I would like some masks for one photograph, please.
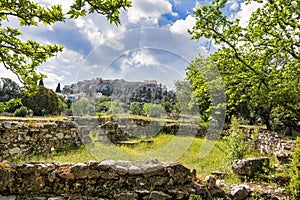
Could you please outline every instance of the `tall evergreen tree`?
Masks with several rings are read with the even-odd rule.
[[[37,85],[41,86],[44,86],[43,80],[41,80],[43,79],[39,80],[39,84]]]
[[[61,93],[60,83],[58,83],[58,87],[57,85],[55,92],[57,93]]]

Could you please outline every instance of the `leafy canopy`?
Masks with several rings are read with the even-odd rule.
[[[61,5],[55,5],[50,7],[46,7],[30,0],[0,0],[0,61],[6,69],[11,71],[18,76],[20,82],[24,84],[26,90],[37,89],[36,84],[38,80],[42,80],[46,76],[37,72],[37,67],[47,60],[63,50],[63,46],[53,45],[44,45],[32,40],[24,41],[21,40],[22,33],[18,28],[14,28],[4,24],[9,24],[9,20],[12,18],[17,18],[20,26],[37,26],[42,23],[45,25],[51,25],[57,22],[63,22],[68,18],[77,18],[88,14],[97,13],[106,16],[110,23],[120,24],[119,13],[120,15],[120,9],[125,9],[131,6],[131,2],[128,0],[75,0],[69,11],[63,14]]]
[[[275,107],[281,107],[293,114],[299,121],[300,117],[300,57],[300,0],[267,0],[263,2],[257,0],[262,5],[252,15],[246,27],[241,26],[239,19],[230,19],[221,12],[228,0],[213,0],[211,4],[200,7],[195,10],[196,24],[189,32],[194,40],[203,37],[207,38],[220,47],[216,52],[211,54],[210,57],[216,64],[222,76],[225,83],[229,109],[236,110],[238,106],[245,103],[253,109],[264,108],[269,114]],[[249,0],[245,3],[250,3],[256,0]]]

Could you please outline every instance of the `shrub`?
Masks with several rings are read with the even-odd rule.
[[[80,99],[73,102],[72,107],[73,115],[80,116],[94,116],[96,115],[95,106],[95,101],[91,99],[84,97],[80,98]]]
[[[129,109],[129,113],[133,115],[143,115],[144,113],[143,107],[143,103],[142,103],[135,102],[131,104]]]
[[[59,98],[56,93],[52,90],[44,87],[43,86],[39,86],[37,91],[33,94],[29,96],[27,96],[22,100],[24,105],[33,111],[33,112],[35,116],[52,115],[59,113]]]
[[[293,199],[297,199],[298,196],[299,198],[300,192],[300,137],[298,137],[296,141],[296,147],[292,155],[292,170],[290,170],[290,182],[288,188],[288,190],[291,194],[293,198]]]
[[[232,125],[230,129],[231,130],[231,134],[228,136],[224,137],[224,141],[225,141],[228,147],[229,151],[227,154],[227,159],[231,162],[236,159],[240,159],[244,158],[251,145],[251,142],[247,140],[246,139],[244,132],[239,128],[236,119],[233,119],[232,121]]]
[[[28,110],[27,107],[23,106],[21,107],[14,112],[14,116],[17,117],[24,117],[28,114]]]
[[[165,114],[165,110],[163,106],[158,104],[146,103],[145,105],[144,103],[143,109],[146,115],[150,117],[160,117],[164,112]]]

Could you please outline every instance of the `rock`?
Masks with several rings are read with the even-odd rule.
[[[206,181],[207,187],[210,188],[217,186],[216,185],[216,178],[214,176],[208,175],[208,177],[207,175],[205,179]]]
[[[233,185],[231,189],[231,193],[232,199],[237,200],[243,200],[250,196],[251,190],[250,186],[245,184],[241,184],[239,185]]]
[[[43,124],[43,128],[46,129],[56,128],[57,126],[57,124],[55,123],[50,123],[52,122]]]
[[[128,169],[127,168],[120,165],[115,165],[114,168],[119,175],[125,175],[128,171]]]
[[[8,121],[4,121],[2,124],[4,128],[8,129],[12,128],[12,122]]]
[[[140,168],[136,166],[130,166],[128,170],[128,173],[131,175],[135,175],[143,173],[143,170]]]
[[[9,150],[9,154],[12,155],[18,154],[21,150],[19,147],[15,147],[15,148]]]
[[[64,134],[62,133],[57,133],[56,136],[58,139],[63,139],[64,138]]]
[[[70,169],[71,173],[75,176],[73,177],[76,177],[76,179],[84,179],[88,177],[89,173],[89,169],[86,164],[80,163],[76,164]]]
[[[163,200],[172,199],[172,196],[169,195],[164,193],[165,192],[157,191],[152,191],[150,194],[150,198],[148,199],[155,200]]]
[[[226,185],[228,185],[226,181],[222,180],[217,180],[216,182],[216,186],[219,187],[223,188],[226,187],[228,186]]]
[[[232,165],[232,169],[234,173],[239,175],[241,176],[245,176],[248,178],[252,178],[258,173],[265,173],[265,169],[266,167],[269,168],[269,158],[268,158],[262,157],[264,158],[247,158],[239,160],[234,160],[234,161]]]
[[[63,165],[61,166],[56,170],[59,177],[63,178],[64,179],[75,179],[75,177],[71,170],[72,166],[70,165]]]
[[[0,195],[0,199],[3,200],[16,200],[16,196],[15,195],[5,196]]]
[[[136,193],[132,193],[128,192],[127,193],[123,193],[115,195],[114,198],[118,200],[134,200],[138,199],[138,195]]]
[[[104,170],[109,168],[115,165],[116,161],[112,160],[105,160],[101,161],[99,165],[100,169],[104,169]]]
[[[208,190],[208,191],[211,196],[211,197],[216,198],[225,198],[226,196],[226,194],[224,190],[216,186],[212,187],[211,186]]]
[[[280,152],[276,154],[276,156],[278,160],[281,165],[285,164],[289,164],[290,163],[292,159],[292,155],[291,152],[284,151],[280,151]]]
[[[211,175],[215,176],[217,179],[222,179],[228,174],[224,171],[218,170],[219,171],[215,171],[211,172]]]

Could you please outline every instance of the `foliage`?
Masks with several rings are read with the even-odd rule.
[[[26,106],[21,106],[21,107],[17,109],[14,113],[14,116],[17,117],[23,117],[27,116],[28,112],[28,110]]]
[[[192,101],[198,105],[198,112],[201,117],[203,122],[208,122],[209,118],[213,118],[217,125],[222,126],[223,119],[225,118],[226,104],[226,100],[225,91],[222,78],[219,73],[214,62],[209,58],[200,56],[192,62],[188,68],[187,73],[187,79],[191,80],[190,86],[193,90],[192,97]]]
[[[158,104],[146,103],[143,105],[143,108],[144,112],[147,116],[152,117],[159,117],[166,112],[165,111],[165,110],[163,106]]]
[[[100,99],[95,101],[95,106],[96,112],[104,113],[109,111],[110,108],[112,103],[111,101],[112,101],[111,97],[107,96],[102,96]]]
[[[134,103],[131,103],[129,110],[129,113],[133,115],[142,115],[146,114],[144,112],[143,106],[143,103],[136,102],[132,102]]]
[[[189,200],[202,200],[202,197],[198,195],[192,195],[194,194],[190,195]]]
[[[39,86],[37,91],[33,94],[29,96],[24,97],[22,101],[23,101],[23,105],[32,110],[34,115],[36,116],[51,115],[58,114],[59,110],[59,98],[53,90],[46,88],[43,86]]]
[[[113,101],[110,103],[109,112],[111,114],[120,114],[124,113],[124,111],[122,103],[117,101]]]
[[[69,14],[71,18],[77,18],[81,16],[86,16],[87,13],[91,14],[92,13],[97,13],[106,16],[110,23],[115,23],[116,25],[120,24],[120,18],[119,20],[120,11],[118,11],[122,8],[125,9],[131,6],[131,2],[127,0],[75,0],[74,4],[72,5],[70,11],[67,13]]]
[[[92,100],[85,97],[83,97],[78,100],[75,100],[72,105],[72,109],[73,115],[80,116],[95,116],[96,113],[95,108],[95,102]]]
[[[17,75],[21,83],[23,83],[26,91],[36,90],[38,81],[46,77],[45,75],[37,72],[37,67],[43,63],[48,59],[54,56],[64,48],[62,46],[54,45],[43,45],[33,40],[23,41],[21,40],[22,33],[19,29],[8,26],[3,26],[4,22],[10,22],[11,18],[17,18],[20,26],[37,26],[41,23],[48,25],[52,25],[58,22],[64,22],[66,19],[65,13],[62,12],[61,5],[56,5],[49,7],[44,6],[36,2],[28,0],[14,1],[0,0],[0,60],[5,68]],[[127,0],[74,0],[74,2],[67,13],[70,18],[77,18],[92,13],[98,13],[106,16],[110,23],[114,22],[116,25],[120,24],[119,15],[120,9],[125,9],[131,6],[131,2]]]
[[[297,119],[300,120],[300,83],[300,53],[299,49],[300,45],[299,41],[300,35],[299,29],[300,5],[297,0],[282,0],[276,1],[268,0],[264,1],[248,0],[247,3],[256,1],[263,4],[252,15],[246,27],[241,27],[239,19],[228,19],[222,12],[228,0],[213,0],[210,5],[205,5],[195,10],[196,25],[189,31],[193,39],[198,39],[201,37],[209,38],[212,42],[220,47],[215,53],[211,54],[210,58],[215,62],[225,82],[229,108],[228,110],[231,115],[240,110],[242,105],[243,110],[251,110],[248,113],[260,114],[270,130],[270,114],[273,108],[280,106],[294,114]],[[262,113],[256,113],[261,110],[265,111]]]
[[[238,159],[243,159],[249,150],[251,145],[250,141],[247,141],[244,133],[238,126],[238,124],[235,118],[234,117],[230,131],[231,129],[231,134],[228,136],[224,137],[224,140],[228,147],[228,151],[226,156],[228,160],[230,163],[235,160]]]
[[[0,102],[0,112],[3,112],[8,110],[13,107],[18,107],[16,106],[22,105],[22,102],[20,98],[15,99],[13,98],[6,102]]]
[[[61,93],[61,87],[59,82],[58,84],[55,91],[57,93]]]
[[[187,81],[179,81],[179,80],[175,82],[176,92],[177,107],[179,107],[180,111],[181,114],[185,115],[198,114],[199,112],[199,110],[195,103],[192,95],[193,91],[189,82]],[[207,103],[208,104],[209,104],[208,100]]]
[[[292,168],[290,171],[290,182],[288,188],[289,191],[293,197],[294,198],[299,197],[300,193],[300,137],[298,137],[296,141],[296,147],[292,155]]]
[[[295,115],[290,111],[286,110],[282,107],[277,107],[271,110],[273,111],[271,112],[272,116],[272,124],[274,128],[275,131],[280,131],[284,128],[287,127],[291,128],[293,127],[297,127],[297,125],[298,121]]]
[[[17,98],[21,96],[21,89],[17,83],[12,80],[8,78],[2,78],[4,77],[0,78],[0,102],[5,102],[11,100],[9,99]]]
[[[62,113],[70,113],[70,109],[65,101],[66,100],[61,97],[59,97],[59,112]]]

